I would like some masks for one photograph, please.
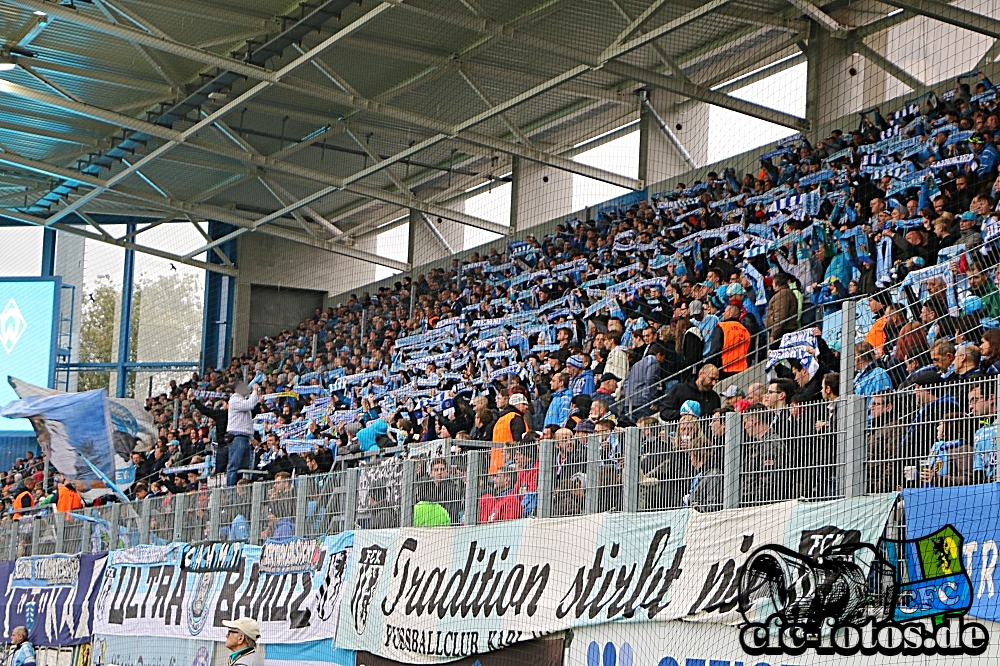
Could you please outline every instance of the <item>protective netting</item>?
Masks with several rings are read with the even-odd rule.
[[[1000,6],[990,0],[823,3],[810,0],[435,0],[73,1],[2,0],[0,17],[0,275],[0,410],[0,431],[0,630],[9,666],[137,664],[394,666],[458,661],[464,666],[665,666],[978,662],[996,656],[997,427],[1000,368],[1000,155],[995,38],[1000,38]]]

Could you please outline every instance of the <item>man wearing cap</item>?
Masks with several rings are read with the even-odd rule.
[[[997,167],[1000,162],[1000,154],[995,147],[987,143],[983,136],[978,133],[972,136],[969,140],[972,150],[976,157],[977,168],[975,170],[975,175],[980,183],[984,183],[990,178],[994,177],[997,172]]]
[[[628,352],[621,345],[622,333],[616,330],[609,330],[605,335],[605,344],[608,351],[607,357],[604,368],[604,375],[612,374],[619,378],[619,384],[628,374],[630,366]],[[615,399],[621,398],[621,391],[616,388],[615,393]]]
[[[982,235],[979,229],[979,220],[977,214],[972,211],[966,211],[958,216],[960,232],[957,244],[964,244],[967,250],[972,251],[982,245]]]
[[[223,621],[222,623],[228,630],[225,641],[226,647],[230,650],[229,661],[229,666],[261,666],[264,662],[263,656],[257,649],[257,644],[260,638],[260,632],[258,622],[250,617],[242,617],[233,621]]]
[[[703,304],[700,300],[694,300],[689,305],[689,315],[692,322],[699,330],[702,334],[703,346],[702,355],[707,356],[710,352],[712,334],[719,321],[718,317],[714,315],[705,315]]]
[[[598,381],[598,387],[594,394],[593,398],[603,398],[609,402],[613,401],[617,392],[619,384],[621,380],[617,375],[609,372],[604,372],[600,377]]]
[[[493,441],[498,443],[515,442],[521,442],[524,433],[528,430],[524,417],[529,407],[527,398],[522,393],[516,393],[510,396],[508,405],[497,419],[493,429]]]
[[[725,399],[725,407],[729,407],[735,409],[737,404],[740,400],[745,398],[745,393],[741,388],[734,384],[733,384],[720,393],[721,397]]]
[[[578,354],[568,358],[566,371],[571,375],[569,386],[574,396],[579,395],[585,395],[589,396],[593,394],[595,390],[595,384],[593,372],[589,368],[591,361],[590,356],[583,354]]]

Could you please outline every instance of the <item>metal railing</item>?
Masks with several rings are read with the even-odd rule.
[[[972,429],[967,415],[934,414],[931,426],[913,416],[890,423],[867,418],[868,402],[880,398],[849,395],[835,400],[772,410],[758,408],[700,418],[685,416],[679,422],[528,443],[485,445],[452,439],[446,456],[410,458],[396,456],[374,459],[347,470],[222,487],[85,509],[71,515],[40,512],[0,523],[0,558],[57,553],[97,552],[111,548],[176,541],[239,540],[259,545],[269,538],[314,537],[354,529],[381,529],[402,526],[460,526],[522,518],[546,518],[616,511],[637,512],[687,507],[707,512],[799,498],[821,500],[896,490],[906,485],[918,485],[924,459],[947,452],[948,468],[936,468],[928,486],[993,481],[997,443],[996,430],[984,431],[996,421],[996,378],[990,378],[990,405],[980,428]],[[933,428],[965,428],[962,443],[933,447],[942,438],[924,433]],[[945,384],[934,390],[975,400],[980,384]],[[896,448],[878,448],[879,437],[888,438]],[[914,440],[911,455],[906,436]]]

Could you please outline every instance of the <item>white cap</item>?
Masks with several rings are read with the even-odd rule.
[[[524,405],[528,405],[528,400],[523,394],[519,393],[514,393],[510,398],[509,403],[511,406]]]
[[[245,616],[233,621],[222,621],[223,626],[238,631],[243,634],[248,638],[256,642],[260,640],[260,632],[258,622],[251,618]]]

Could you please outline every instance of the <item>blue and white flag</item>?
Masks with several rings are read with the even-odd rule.
[[[32,396],[12,402],[0,410],[0,416],[11,418],[30,418],[43,451],[57,470],[68,477],[88,481],[102,480],[87,464],[86,458],[107,477],[115,477],[115,466],[112,429],[107,397],[104,388],[80,393],[66,393],[48,396]]]

